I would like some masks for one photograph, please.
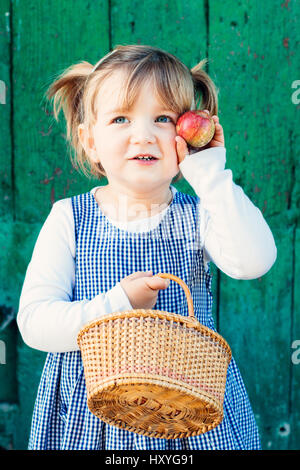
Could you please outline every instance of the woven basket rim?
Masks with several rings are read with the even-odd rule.
[[[205,428],[204,433],[214,428],[221,423],[224,417],[223,409],[218,401],[214,400],[211,396],[207,395],[207,397],[204,391],[203,393],[197,393],[197,398],[201,400],[207,400],[214,409],[217,415],[213,423],[207,424],[202,424],[197,433],[196,431],[191,434],[190,431],[176,432],[169,434],[166,432],[160,432],[154,431],[152,432],[127,424],[126,421],[120,420],[124,424],[117,423],[113,418],[109,418],[104,414],[98,411],[97,415],[100,419],[108,424],[116,426],[123,429],[150,437],[169,439],[179,437],[190,437],[193,435],[198,435],[203,433],[203,428]],[[87,401],[88,407],[91,412],[94,413],[94,404],[95,400],[94,396],[88,396]],[[94,395],[100,391],[104,387],[96,384],[91,395]],[[185,390],[184,393],[192,396],[190,397],[195,398],[194,394]],[[175,390],[177,385],[170,383],[171,388]],[[111,386],[115,386],[114,380],[111,380]],[[129,383],[129,381],[125,379],[124,383]],[[140,379],[137,378],[137,386]],[[159,379],[156,383],[160,383]]]
[[[224,348],[228,355],[228,362],[230,362],[232,357],[231,348],[225,339],[217,332],[201,324],[195,317],[185,316],[165,311],[149,309],[132,309],[130,310],[120,311],[107,314],[89,322],[81,328],[77,336],[77,342],[80,349],[80,341],[83,334],[93,327],[109,321],[121,318],[143,317],[144,318],[148,317],[172,320],[178,323],[184,323],[188,327],[204,333],[220,343]]]
[[[126,422],[122,421],[123,425],[122,426],[114,420],[100,413],[98,417],[107,424],[115,426],[121,429],[125,429],[129,431],[140,435],[144,435],[148,437],[160,438],[169,440],[170,439],[182,438],[196,436],[200,435],[213,429],[220,424],[223,420],[223,416],[218,419],[215,423],[211,424],[204,424],[200,426],[198,431],[193,432],[192,435],[189,431],[183,432],[178,432],[170,433],[153,431],[153,432],[146,431],[127,424]],[[202,431],[204,427],[205,431]],[[89,401],[88,406],[89,408]]]

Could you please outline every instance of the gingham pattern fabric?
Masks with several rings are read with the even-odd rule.
[[[76,248],[76,267],[75,284],[73,300],[92,299],[98,294],[110,289],[123,278],[136,271],[168,272],[180,277],[188,286],[192,294],[196,318],[203,324],[214,330],[214,323],[211,313],[212,306],[211,277],[210,273],[205,271],[199,236],[199,198],[182,193],[178,191],[158,226],[151,230],[141,233],[130,232],[117,227],[109,221],[99,207],[91,191],[71,198],[75,224]],[[224,405],[224,420],[216,428],[199,436],[169,440],[147,437],[106,424],[96,417],[88,410],[86,389],[82,361],[80,351],[64,353],[49,353],[46,358],[33,414],[31,431],[28,449],[65,449],[74,450],[121,449],[148,450],[181,449],[185,450],[216,449],[260,449],[260,441],[254,417],[240,373],[233,357],[228,368]],[[171,281],[168,289],[159,292],[155,308],[188,316],[187,302],[184,291],[176,282]]]

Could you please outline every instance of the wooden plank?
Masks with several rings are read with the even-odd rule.
[[[10,4],[10,0],[3,0],[0,5],[0,135],[2,136],[0,150],[0,177],[1,185],[0,208],[0,216],[6,215],[12,217],[13,215],[13,194],[12,171],[12,157],[11,134],[11,86],[10,82],[11,64],[11,55]]]
[[[22,375],[22,369],[20,366],[20,356],[17,356],[16,342],[18,337],[20,337],[14,317],[16,316],[18,309],[20,295],[26,269],[30,260],[35,242],[42,224],[31,224],[9,221],[4,217],[0,219],[1,230],[0,235],[0,337],[0,341],[3,341],[5,346],[5,360],[4,364],[0,364],[0,401],[10,403],[17,402],[18,396],[18,386],[22,381],[17,381],[17,372]],[[26,407],[27,400],[32,398],[36,393],[36,389],[30,388],[32,396],[27,394],[21,402],[20,413],[23,414],[23,405]],[[33,369],[27,365],[34,363],[31,361],[26,364],[27,373],[33,373]],[[33,356],[38,355],[37,351],[31,350]]]
[[[201,0],[196,2],[192,0],[171,2],[161,2],[158,0],[145,0],[143,3],[137,0],[121,2],[114,0],[111,3],[111,32],[112,46],[119,44],[143,44],[161,48],[169,52],[174,54],[190,68],[197,64],[202,58],[206,57],[206,37],[207,29],[205,13],[205,1]]]
[[[31,257],[32,253],[39,231],[41,227],[41,223],[37,224],[29,224],[18,222],[6,222],[5,218],[0,218],[1,229],[0,234],[0,297],[0,305],[5,306],[6,309],[11,309],[17,312],[18,308],[19,298],[23,282],[26,269]]]
[[[16,420],[18,413],[18,406],[14,404],[0,403],[0,427],[1,431],[0,436],[0,450],[11,450],[15,449],[14,443],[15,439],[16,429]]]
[[[290,365],[291,369],[290,396],[289,410],[290,414],[290,432],[289,449],[294,450],[299,450],[300,446],[300,287],[300,229],[299,225],[300,215],[300,127],[296,124],[293,132],[294,140],[293,144],[294,162],[293,168],[294,174],[293,186],[291,192],[291,209],[289,212],[291,217],[291,221],[294,225],[294,250],[292,262],[293,274],[292,319],[291,344],[291,360]],[[291,101],[293,106],[299,113],[300,103],[300,97],[299,92],[300,86],[299,73],[293,76],[292,87],[292,96]],[[297,20],[299,25],[299,14],[300,7],[298,3],[298,15],[294,15]],[[297,56],[299,57],[299,45]]]
[[[20,295],[25,273],[39,232],[41,228],[41,223],[32,224],[16,221],[7,222],[4,218],[0,218],[1,229],[0,234],[0,287],[0,325],[4,326],[4,322],[8,323],[4,328],[0,328],[0,340],[4,341],[6,356],[5,364],[0,364],[0,401],[9,403],[18,402],[18,397],[23,397],[19,402],[18,413],[14,414],[16,426],[12,438],[12,444],[13,448],[23,449],[27,448],[30,423],[39,380],[45,357],[44,353],[28,347],[23,343],[15,321],[7,322],[10,316],[17,313]],[[0,444],[6,445],[8,437],[0,431]],[[11,413],[3,414],[3,420],[7,421],[6,426],[10,426]],[[19,345],[17,350],[17,341]]]
[[[241,185],[251,199],[262,211],[273,231],[278,250],[278,259],[271,271],[260,279],[249,281],[236,281],[222,274],[221,279],[219,306],[220,331],[230,343],[239,365],[256,415],[261,433],[263,449],[288,449],[292,423],[289,414],[291,386],[290,376],[291,332],[291,309],[293,293],[293,260],[294,220],[297,215],[297,198],[294,194],[296,151],[299,132],[294,128],[297,117],[297,108],[291,101],[292,90],[291,84],[297,77],[297,17],[299,6],[296,1],[271,3],[240,1],[235,3],[226,0],[221,3],[209,1],[209,56],[211,60],[210,71],[220,89],[220,121],[224,128],[227,153],[227,168],[232,169],[235,182]],[[300,406],[293,400],[293,411]],[[295,385],[292,389],[295,397]]]
[[[295,450],[299,450],[300,446],[300,385],[300,291],[299,287],[300,283],[300,229],[298,226],[295,232],[295,260],[294,269],[293,298],[293,312],[292,329],[290,349],[291,359],[290,357],[291,377],[291,387],[290,416],[290,436],[289,449]]]
[[[232,169],[236,183],[242,183],[245,191],[261,209],[267,215],[280,213],[289,207],[290,192],[293,182],[293,147],[297,107],[291,103],[292,83],[298,77],[297,66],[297,14],[299,14],[299,4],[294,0],[287,2],[273,2],[245,1],[234,2],[226,0],[222,2],[210,2],[209,16],[210,20],[210,40],[209,54],[211,61],[210,70],[220,89],[220,121],[224,127],[227,151],[227,167]]]
[[[18,335],[18,331],[16,323],[13,316],[13,311],[6,309],[2,306],[0,306],[0,385],[0,402],[14,403],[17,402],[18,394],[16,376],[17,355],[16,352],[16,342]]]
[[[290,422],[288,408],[290,365],[290,337],[291,323],[290,306],[292,290],[292,272],[290,268],[290,261],[293,249],[293,228],[276,229],[272,226],[278,250],[278,258],[272,269],[262,278],[248,281],[231,279],[223,273],[221,277],[220,298],[220,332],[227,340],[232,348],[233,354],[240,369],[260,430],[262,442],[264,449],[286,449],[288,444],[288,436],[281,428]]]
[[[17,345],[18,359],[18,368],[17,373],[19,397],[22,397],[16,419],[16,432],[14,437],[15,443],[15,449],[27,449],[30,430],[31,426],[31,422],[34,405],[42,371],[47,353],[30,348],[22,342],[20,338]]]
[[[52,0],[48,3],[41,0],[28,0],[24,2],[14,2],[13,20],[14,36],[14,103],[15,163],[16,213],[18,218],[30,222],[40,221],[47,216],[53,202],[59,199],[88,190],[92,183],[73,169],[69,160],[69,153],[65,138],[65,121],[61,113],[59,126],[49,114],[51,109],[45,102],[43,96],[48,86],[58,74],[74,63],[84,60],[94,63],[103,55],[109,51],[108,16],[108,2],[104,0],[96,2],[68,0],[69,1]]]

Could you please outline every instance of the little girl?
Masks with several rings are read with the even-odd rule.
[[[57,120],[59,111],[63,109],[67,124],[67,135],[74,153],[74,164],[85,173],[107,178],[108,184],[95,187],[88,192],[55,202],[39,234],[26,274],[21,295],[17,321],[24,342],[29,346],[48,353],[42,374],[32,418],[29,449],[154,449],[260,449],[260,441],[253,413],[241,376],[234,359],[229,364],[224,402],[224,419],[216,428],[199,436],[167,440],[147,437],[106,424],[88,410],[83,364],[76,339],[79,331],[87,322],[108,313],[139,308],[151,308],[188,315],[185,293],[177,283],[165,280],[154,274],[161,272],[171,273],[181,278],[189,287],[193,300],[196,319],[213,330],[210,260],[226,274],[235,279],[255,279],[265,274],[276,260],[276,248],[272,234],[261,213],[232,179],[232,172],[225,168],[225,147],[222,127],[217,116],[217,93],[213,82],[202,69],[205,60],[190,70],[175,56],[158,48],[141,45],[117,46],[94,66],[84,61],[67,68],[51,85],[48,91],[48,99],[54,98],[54,115]],[[215,133],[211,142],[203,149],[192,150],[181,137],[176,136],[175,123],[182,112],[197,108],[198,97],[202,97],[201,108],[212,114],[215,124]],[[195,191],[196,197],[178,191],[173,184],[182,174]]]

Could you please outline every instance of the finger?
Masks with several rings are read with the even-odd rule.
[[[215,130],[218,132],[222,131],[223,129],[221,125],[217,122],[215,122]]]
[[[215,133],[213,138],[211,142],[211,146],[225,146],[225,141],[223,129],[219,124],[216,124]]]
[[[223,131],[223,127],[219,124],[217,123],[215,126],[215,133],[214,137],[216,138],[217,136],[218,138],[223,137],[224,132]]]
[[[179,162],[180,164],[184,159],[189,153],[188,147],[186,142],[182,137],[177,135],[175,138],[177,151]]]
[[[170,280],[168,279],[164,279],[159,276],[154,276],[150,278],[146,278],[145,281],[148,287],[154,290],[164,289],[168,287],[170,283]]]
[[[130,278],[130,280],[132,280],[140,278],[147,276],[153,276],[153,272],[151,271],[145,271],[147,272],[141,271],[137,271],[139,272],[135,272],[129,275],[128,278]]]

